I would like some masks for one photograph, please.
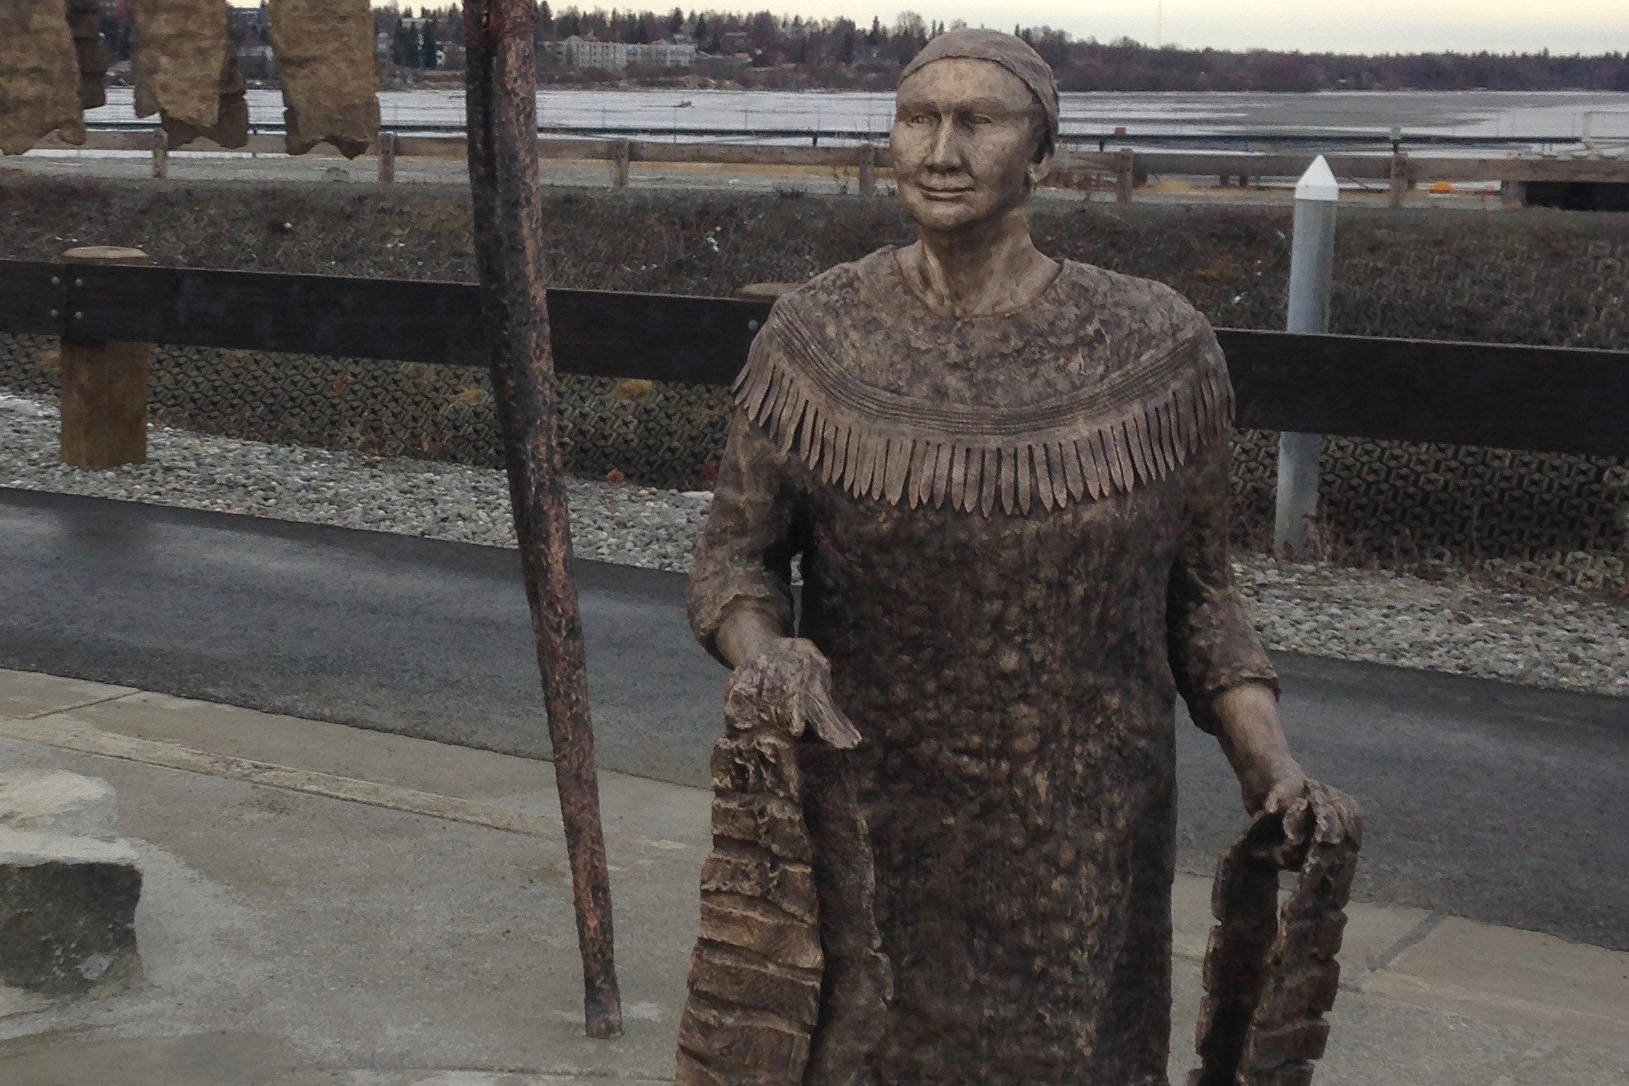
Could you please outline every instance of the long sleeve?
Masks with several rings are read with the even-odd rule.
[[[797,494],[785,475],[778,451],[758,427],[738,411],[732,422],[716,482],[710,516],[693,553],[687,598],[688,616],[697,640],[723,663],[716,646],[716,634],[728,615],[739,607],[757,607],[784,631],[790,634],[793,618],[790,573]]]
[[[1183,470],[1184,497],[1183,536],[1171,571],[1167,602],[1168,655],[1176,684],[1195,722],[1206,731],[1216,730],[1209,706],[1220,693],[1245,682],[1260,682],[1278,691],[1277,675],[1246,615],[1233,584],[1228,547],[1229,494],[1228,483],[1229,444],[1225,438],[1200,451]]]

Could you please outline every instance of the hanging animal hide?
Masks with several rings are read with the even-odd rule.
[[[18,155],[30,149],[38,139],[54,131],[68,143],[83,144],[86,138],[79,95],[79,64],[63,0],[5,0],[0,5],[0,152]]]
[[[80,75],[79,88],[79,102],[83,109],[96,108],[106,104],[105,83],[109,57],[100,35],[100,0],[68,0],[68,18]]]
[[[365,150],[377,139],[379,122],[372,14],[367,0],[270,0],[271,42],[282,71],[287,151],[298,156],[325,139],[351,159]]]
[[[158,113],[171,146],[178,146],[202,135],[225,147],[242,147],[247,141],[248,121],[244,83],[235,63],[227,33],[228,19],[226,0],[136,0],[133,64],[136,83],[135,104],[138,118]]]

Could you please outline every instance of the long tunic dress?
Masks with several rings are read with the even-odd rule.
[[[835,698],[865,738],[852,757],[876,867],[875,916],[894,985],[866,1079],[885,1082],[1165,1084],[1170,1012],[1170,895],[1174,858],[1174,699],[1180,691],[1203,728],[1211,698],[1240,682],[1277,683],[1232,589],[1227,553],[1226,436],[1232,402],[1223,359],[1205,319],[1166,286],[1070,262],[1038,299],[1006,313],[961,319],[936,314],[912,289],[892,249],[825,274],[777,303],[737,384],[738,411],[716,483],[713,511],[694,555],[689,605],[696,636],[712,651],[719,625],[738,608],[758,608],[786,630],[812,639],[830,660]],[[802,605],[794,626],[790,578],[793,557],[801,559]]]

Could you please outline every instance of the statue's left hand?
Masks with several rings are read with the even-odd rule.
[[[1285,815],[1298,804],[1304,804],[1310,780],[1293,759],[1287,765],[1280,767],[1278,774],[1270,783],[1265,793],[1246,797],[1247,807],[1251,808],[1250,813]]]
[[[1253,823],[1265,834],[1260,845],[1281,869],[1298,867],[1309,846],[1347,841],[1357,848],[1361,843],[1362,825],[1360,812],[1355,802],[1343,793],[1300,775],[1298,784],[1286,779],[1270,793]]]

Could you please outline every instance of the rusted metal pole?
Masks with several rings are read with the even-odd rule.
[[[590,1037],[615,1037],[622,1032],[621,1007],[613,960],[612,910],[589,713],[586,665],[578,599],[568,565],[571,547],[563,466],[558,437],[555,383],[542,268],[532,0],[464,0],[468,150],[476,253],[494,393],[552,743],[585,980],[585,1025]]]

